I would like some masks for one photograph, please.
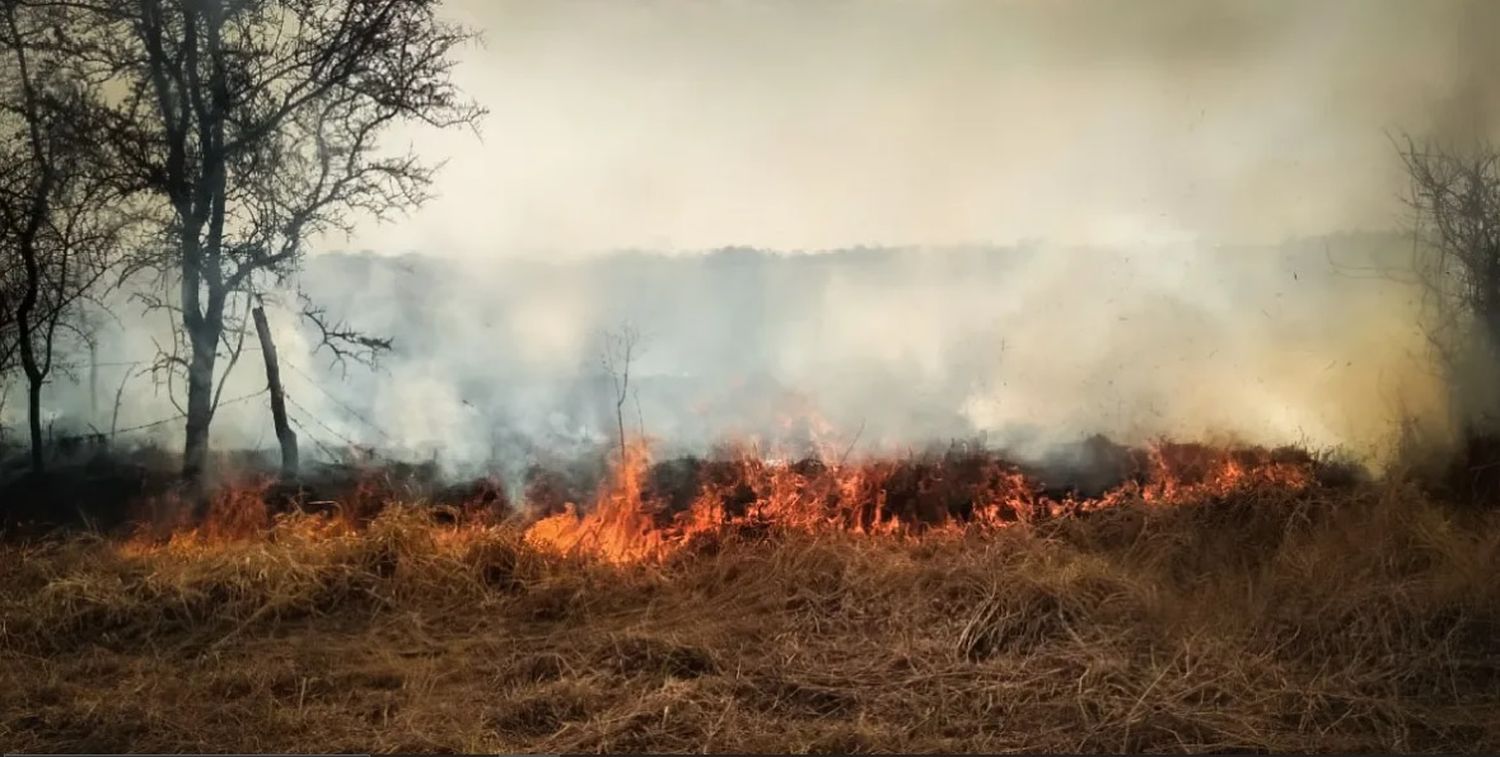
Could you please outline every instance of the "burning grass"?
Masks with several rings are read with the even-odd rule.
[[[1104,468],[1113,485],[1089,497],[1074,488],[1048,488],[1041,471],[1029,471],[977,446],[956,445],[941,453],[903,459],[877,459],[848,464],[812,458],[776,463],[742,451],[716,460],[682,459],[652,466],[645,448],[631,448],[584,514],[571,502],[527,528],[527,539],[557,551],[591,554],[615,562],[661,559],[675,551],[734,532],[776,530],[913,536],[938,531],[982,531],[1108,509],[1127,502],[1186,505],[1264,489],[1296,495],[1314,485],[1349,476],[1349,469],[1318,459],[1298,449],[1228,448],[1162,442],[1145,449],[1120,448],[1097,440],[1091,467]]]
[[[1046,490],[1020,469],[953,457],[823,468],[740,459],[628,468],[604,485],[583,518],[562,509],[533,523],[399,504],[365,518],[302,512],[149,538],[79,537],[0,547],[0,678],[0,741],[15,751],[1157,751],[1495,751],[1500,744],[1500,516],[1451,509],[1397,483],[1335,485],[1310,457],[1263,451],[1232,453],[1205,448],[1140,456],[1141,467],[1099,496]],[[547,526],[573,529],[625,525],[624,536],[557,542]]]

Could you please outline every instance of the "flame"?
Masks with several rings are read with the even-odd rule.
[[[657,562],[683,549],[729,537],[778,531],[829,532],[904,538],[927,534],[981,532],[1134,503],[1157,508],[1206,501],[1264,489],[1296,494],[1317,485],[1319,468],[1311,456],[1296,449],[1238,448],[1162,441],[1142,449],[1112,448],[1118,483],[1089,497],[1074,491],[1048,491],[1038,476],[981,447],[955,446],[942,455],[848,459],[852,445],[814,421],[819,430],[812,457],[764,455],[756,441],[744,440],[709,459],[685,458],[653,463],[649,441],[634,441],[620,453],[604,482],[587,496],[570,486],[528,488],[527,503],[533,512],[547,513],[524,528],[524,539],[545,549],[621,563]],[[195,509],[177,492],[143,503],[147,525],[126,548],[135,551],[191,551],[262,537],[288,512],[311,510],[323,516],[313,521],[320,537],[350,533],[377,516],[390,504],[421,499],[393,470],[360,471],[336,500],[323,500],[307,489],[287,489],[269,476],[243,475],[216,490],[203,518],[192,518]],[[477,489],[458,505],[444,505],[454,522],[493,526],[497,512]],[[562,501],[557,492],[583,502]]]
[[[1015,466],[981,450],[961,449],[934,461],[879,459],[849,463],[825,454],[796,462],[763,457],[741,445],[727,459],[703,463],[692,474],[696,489],[688,505],[675,511],[665,496],[649,495],[651,466],[648,444],[632,443],[584,513],[573,503],[529,526],[526,539],[558,551],[589,554],[617,563],[660,559],[706,536],[752,530],[838,531],[872,535],[908,535],[931,531],[989,530],[1137,501],[1156,505],[1201,501],[1267,486],[1295,493],[1315,484],[1313,459],[1293,450],[1236,449],[1164,442],[1152,445],[1132,463],[1135,469],[1125,482],[1096,497],[1046,496],[1041,485]]]
[[[563,512],[541,519],[528,529],[526,539],[566,552],[586,551],[614,561],[625,561],[660,556],[666,543],[666,534],[657,527],[648,502],[641,497],[640,484],[649,459],[646,443],[638,442],[625,447],[610,484],[601,489],[595,504],[586,516],[579,517],[575,503],[568,503]]]

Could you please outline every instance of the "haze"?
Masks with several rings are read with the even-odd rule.
[[[353,238],[321,239],[296,283],[337,318],[395,341],[376,371],[332,369],[292,310],[269,313],[308,446],[331,459],[345,442],[515,472],[545,453],[603,448],[619,432],[612,381],[600,368],[601,334],[634,323],[644,335],[633,373],[630,425],[668,451],[702,451],[723,440],[805,441],[818,436],[874,453],[981,435],[997,445],[1041,451],[1100,432],[1123,442],[1227,435],[1262,444],[1303,443],[1378,460],[1406,419],[1444,416],[1411,288],[1348,277],[1329,261],[1391,268],[1409,260],[1403,175],[1391,138],[1402,131],[1459,142],[1487,135],[1500,108],[1500,56],[1489,35],[1500,20],[1500,4],[1477,2],[509,2],[450,0],[447,12],[486,38],[463,52],[459,82],[490,111],[482,132],[409,130],[391,145],[447,162],[428,205],[408,218],[365,224]],[[170,337],[166,320],[125,320],[101,343],[99,384],[123,398],[117,418],[99,389],[61,382],[47,388],[60,424],[129,429],[133,439],[176,445],[172,390],[136,373]],[[227,405],[215,419],[215,445],[267,449],[271,420],[258,401]],[[226,397],[253,396],[266,380],[248,360],[230,377]]]
[[[421,154],[450,158],[433,203],[405,222],[376,227],[323,245],[388,252],[419,251],[474,257],[629,248],[692,250],[739,244],[794,250],[869,244],[1005,243],[1024,238],[1112,245],[1186,240],[1264,242],[1340,230],[1396,227],[1401,222],[1400,176],[1387,135],[1394,130],[1467,136],[1483,130],[1495,107],[1500,59],[1489,39],[1500,9],[1485,2],[544,2],[454,0],[448,12],[484,36],[484,44],[465,51],[458,78],[491,112],[482,133],[413,131],[405,136]]]

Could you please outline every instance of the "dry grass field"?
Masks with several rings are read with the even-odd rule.
[[[695,532],[650,553],[557,547],[558,514],[550,530],[509,520],[446,516],[429,506],[391,504],[361,523],[299,512],[235,527],[180,529],[168,535],[74,536],[12,543],[0,549],[0,738],[10,751],[799,752],[862,751],[1496,752],[1500,744],[1500,516],[1452,508],[1400,483],[1287,484],[1250,478],[1229,486],[1118,491],[1109,506],[984,526],[859,528],[753,519]]]

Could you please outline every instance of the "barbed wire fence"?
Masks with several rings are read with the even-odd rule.
[[[386,459],[372,445],[360,442],[335,428],[284,389],[283,396],[298,413],[288,413],[288,419],[298,430],[301,436],[311,442],[329,463],[337,464],[350,461],[350,450],[367,460]],[[123,427],[112,427],[105,431],[93,426],[93,432],[60,435],[53,442],[65,445],[88,440],[103,440],[113,444],[119,437],[159,428],[186,418],[186,413],[179,410],[169,415]],[[394,442],[394,437],[368,416],[331,392],[316,378],[293,362],[283,359],[282,365],[289,368],[333,405],[388,444]],[[216,403],[215,410],[243,403],[268,394],[270,390],[267,386]],[[93,364],[97,368],[135,368],[155,364],[155,359],[106,361]]]
[[[337,406],[352,417],[358,420],[388,442],[392,441],[392,437],[386,431],[363,414],[333,394],[320,382],[301,369],[294,363],[287,360],[282,360],[282,364],[290,368]]]
[[[287,419],[292,425],[296,426],[302,437],[308,439],[321,451],[328,462],[335,464],[339,463],[344,456],[313,434],[310,429],[295,416],[288,412]]]
[[[111,429],[109,436],[114,436],[161,426],[186,417],[185,413],[179,412],[173,415],[153,421],[119,429]],[[267,393],[269,389],[263,388],[257,391],[238,396],[218,403],[220,408],[242,402]]]

